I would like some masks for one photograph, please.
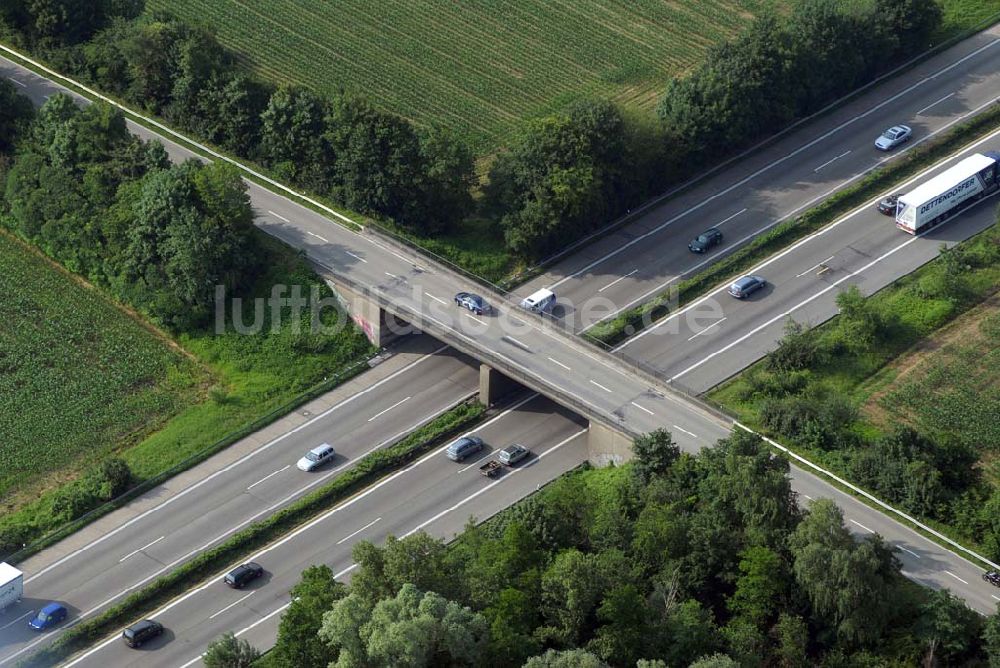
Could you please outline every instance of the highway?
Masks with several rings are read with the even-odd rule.
[[[570,255],[518,290],[524,293],[547,286],[556,292],[565,309],[559,313],[568,328],[578,332],[622,310],[640,304],[715,261],[763,231],[802,212],[879,165],[904,153],[997,99],[1000,88],[1000,26],[995,26],[876,86],[819,119],[795,129],[762,150],[734,162],[680,194],[652,206],[627,225]],[[914,139],[903,147],[887,154],[874,149],[873,140],[886,128],[901,123],[913,127]],[[702,256],[688,252],[687,243],[708,227],[717,227],[726,236],[723,243]],[[688,376],[688,383],[695,389],[709,387],[725,377],[708,367]],[[836,251],[848,245],[850,234],[842,230],[823,239]],[[629,354],[645,360],[646,348],[628,350]],[[913,266],[895,257],[903,274]],[[721,329],[736,328],[736,322],[727,322]],[[895,230],[880,219],[881,227]]]
[[[290,416],[227,449],[19,565],[25,573],[26,598],[0,616],[0,666],[20,657],[52,634],[40,636],[29,629],[24,617],[51,599],[65,603],[74,621],[97,614],[132,590],[220,542],[253,521],[264,518],[351,466],[366,454],[396,440],[478,391],[478,365],[425,336],[402,341],[395,355],[372,370],[307,405]],[[297,470],[295,463],[308,450],[324,442],[335,446],[337,458],[313,473]]]
[[[319,215],[269,191],[252,184],[251,194],[261,228],[307,251],[310,257],[339,275],[360,284],[371,285],[379,297],[392,301],[397,312],[414,320],[459,347],[523,374],[526,384],[561,399],[585,413],[639,432],[662,424],[672,430],[685,449],[694,450],[713,441],[726,430],[725,422],[674,395],[653,390],[648,380],[631,374],[628,368],[577,343],[526,314],[519,314],[500,301],[500,315],[483,320],[453,309],[449,296],[459,289],[472,289],[471,284],[376,238],[353,234]],[[978,568],[923,539],[882,514],[856,503],[813,475],[795,471],[795,488],[806,497],[830,496],[838,499],[860,532],[873,528],[906,550],[901,553],[907,573],[915,579],[937,586],[948,586],[979,610],[988,611],[993,597],[978,578]],[[176,637],[159,649],[176,666],[182,651],[205,646],[197,631],[214,626],[204,620],[228,619],[230,612],[248,607],[262,618],[272,612],[254,596],[219,615],[209,608],[220,600],[218,590],[209,588],[204,598],[196,594],[185,601],[200,601],[196,613],[179,604],[186,612],[177,624],[164,617]],[[57,89],[53,84],[7,61],[0,61],[0,76],[14,77],[37,102]],[[755,327],[782,313],[797,298],[794,292],[777,306],[765,303],[770,296],[767,292],[741,306],[748,308],[745,322]],[[263,584],[274,601],[281,601],[288,589],[281,582],[293,583],[300,567],[286,570],[283,561],[279,570],[265,563],[273,575]],[[503,486],[514,497],[532,490],[527,471],[507,479],[476,498],[484,501]],[[545,457],[532,473],[548,479],[574,464],[554,455]],[[367,511],[368,502],[344,511],[341,520],[355,530],[365,526],[360,515]],[[115,651],[113,643],[85,660],[96,665],[118,665],[124,658],[102,653]],[[394,498],[410,498],[409,477],[390,484]],[[456,475],[455,481],[437,490],[455,499],[466,482]],[[274,629],[265,621],[247,632],[257,643]],[[993,51],[988,47],[941,76],[958,76],[964,66]],[[364,537],[378,538],[391,524],[380,514],[378,523]],[[191,155],[174,143],[164,142],[174,158]],[[274,473],[276,484],[286,472],[275,467],[260,471],[260,477]],[[707,356],[729,345],[731,341],[703,349]],[[343,564],[342,558],[327,550],[327,563]],[[621,270],[619,285],[628,284],[630,271]],[[941,230],[959,230],[965,222],[956,221]],[[713,357],[725,371],[725,351]],[[242,629],[237,620],[231,620],[223,628]],[[655,358],[657,365],[669,364],[673,357]],[[138,653],[145,664],[154,652]],[[438,498],[435,512],[429,518],[445,509]],[[464,506],[458,526],[469,516]],[[151,136],[148,131],[132,126],[140,135]],[[744,346],[741,341],[728,349],[737,351]],[[700,367],[714,368],[715,362],[704,362]],[[640,342],[656,340],[656,336],[646,336]],[[682,256],[687,257],[685,232]],[[132,550],[146,545],[136,540]],[[556,452],[572,451],[569,444]],[[788,281],[775,279],[779,287]],[[696,337],[712,341],[707,334]],[[930,244],[935,253],[939,242]],[[412,504],[407,504],[401,511],[409,511]],[[475,484],[484,482],[475,474]],[[971,56],[975,48],[960,57]],[[826,124],[828,116],[816,125]],[[812,131],[822,133],[815,125]]]

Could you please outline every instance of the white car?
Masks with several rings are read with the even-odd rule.
[[[312,449],[304,456],[297,461],[297,469],[308,472],[316,469],[334,457],[335,453],[334,448],[328,444],[325,443]]]
[[[877,139],[874,144],[877,149],[884,151],[888,151],[911,139],[912,131],[909,126],[902,125],[898,125],[885,130]]]

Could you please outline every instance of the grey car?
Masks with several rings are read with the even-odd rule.
[[[448,446],[446,452],[446,456],[453,461],[460,462],[472,455],[479,452],[483,448],[484,444],[481,438],[473,436],[467,436],[458,439]]]
[[[910,127],[905,125],[898,125],[887,129],[877,138],[874,145],[878,149],[884,151],[888,151],[904,143],[910,139],[912,135],[912,131]]]
[[[514,466],[528,456],[530,452],[526,447],[520,444],[514,443],[501,450],[498,454],[498,460],[503,464],[507,466]]]
[[[737,280],[730,285],[728,289],[729,294],[737,298],[741,299],[746,297],[767,285],[766,280],[761,277],[753,275],[746,275]]]

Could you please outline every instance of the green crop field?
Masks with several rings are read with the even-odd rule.
[[[632,107],[652,108],[669,77],[695,64],[709,46],[737,32],[756,11],[781,0],[558,0],[465,1],[423,0],[376,2],[362,0],[146,0],[148,10],[165,10],[185,20],[215,30],[223,43],[239,52],[247,65],[272,81],[302,84],[331,95],[343,89],[366,96],[381,107],[425,125],[435,123],[453,129],[483,152],[500,144],[521,119],[548,111],[586,94],[600,94]]]
[[[0,234],[0,409],[0,498],[16,487],[21,492],[43,476],[56,483],[75,462],[97,460],[113,446],[136,441],[196,399],[200,368],[116,307],[100,293],[81,284],[6,235]]]

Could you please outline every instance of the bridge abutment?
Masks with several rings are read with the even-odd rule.
[[[381,308],[379,304],[364,294],[336,280],[327,279],[327,283],[333,290],[341,305],[348,313],[352,319],[362,330],[371,343],[380,348],[405,335],[414,331],[413,327]]]
[[[589,425],[588,438],[588,459],[592,465],[600,467],[623,464],[632,458],[632,446],[633,438],[619,430],[608,427],[601,423],[591,420]]]
[[[485,364],[480,364],[479,401],[488,407],[493,405],[503,398],[517,391],[524,389],[523,385]]]

